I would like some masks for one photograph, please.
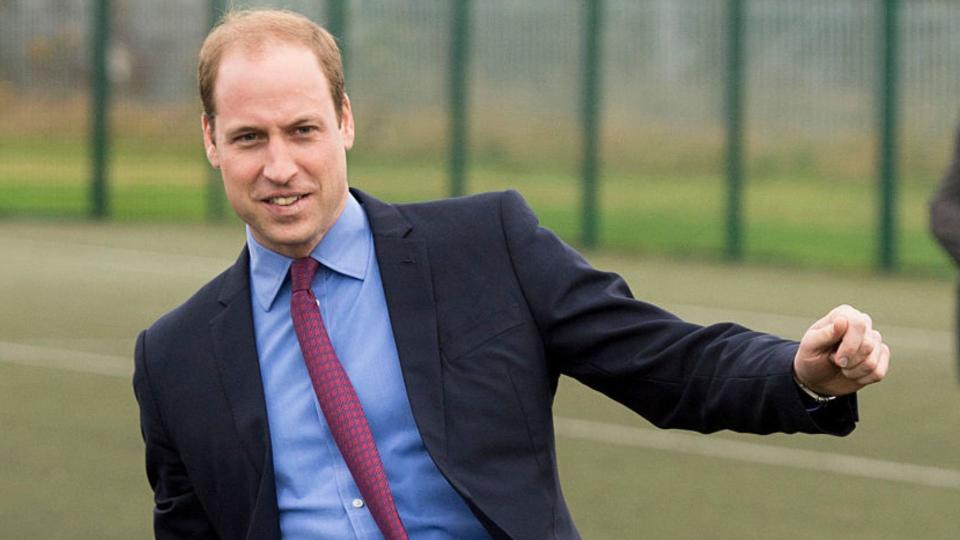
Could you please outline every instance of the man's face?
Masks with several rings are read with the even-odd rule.
[[[320,241],[342,212],[347,198],[347,176],[346,151],[352,147],[354,132],[349,100],[345,97],[339,125],[327,81],[314,54],[307,47],[284,44],[267,44],[262,51],[251,53],[238,48],[227,51],[221,61],[214,93],[217,114],[212,124],[203,118],[204,143],[209,162],[221,171],[227,197],[238,216],[249,225],[255,239],[265,247],[292,258],[307,256]]]

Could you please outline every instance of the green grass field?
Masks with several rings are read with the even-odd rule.
[[[563,381],[556,402],[559,459],[566,494],[584,538],[960,538],[960,455],[957,451],[960,401],[952,334],[954,290],[951,280],[912,276],[878,276],[854,270],[828,274],[805,268],[742,266],[606,252],[588,254],[595,265],[623,273],[636,294],[698,322],[734,319],[760,329],[798,338],[807,324],[841,301],[869,310],[894,352],[889,380],[861,395],[861,426],[849,437],[711,435],[686,437],[652,430],[643,420],[570,381]],[[135,334],[232,261],[242,243],[242,229],[235,224],[207,227],[194,224],[146,223],[101,223],[7,220],[0,222],[0,280],[0,429],[0,537],[15,539],[149,539],[151,499],[143,472],[142,445],[129,377]],[[550,190],[540,194],[533,183],[529,195],[549,215],[548,196],[562,196]],[[649,443],[651,434],[668,436],[659,443]],[[393,192],[403,199],[404,181]]]
[[[747,262],[858,271],[870,270],[877,260],[876,193],[868,172],[858,177],[832,178],[815,171],[785,176],[759,171],[749,177],[744,197],[744,249]],[[656,255],[717,261],[723,259],[725,236],[724,180],[720,172],[659,173],[620,169],[604,171],[600,191],[600,240],[602,247],[627,254]],[[200,222],[204,221],[207,169],[198,143],[189,137],[151,140],[119,137],[110,166],[112,178],[109,201],[113,219],[123,221]],[[85,217],[89,209],[86,151],[76,140],[45,137],[7,138],[0,139],[0,216]],[[581,239],[581,195],[575,156],[562,160],[524,164],[486,159],[473,161],[468,182],[470,192],[512,188],[521,190],[546,224],[572,242]],[[351,154],[350,184],[393,202],[443,197],[448,193],[444,156],[405,157],[364,154],[362,149]],[[897,249],[900,269],[909,274],[946,277],[953,276],[953,268],[927,231],[927,203],[936,178],[905,177],[898,195],[898,230]]]

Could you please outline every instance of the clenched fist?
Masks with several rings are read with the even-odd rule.
[[[805,333],[794,361],[795,375],[800,382],[814,392],[826,396],[839,396],[855,392],[868,385],[882,380],[889,369],[890,349],[882,340],[881,334],[874,329],[870,316],[847,305],[841,305],[813,324]]]

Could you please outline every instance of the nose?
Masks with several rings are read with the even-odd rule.
[[[269,143],[267,150],[266,162],[263,169],[263,176],[271,182],[279,184],[286,184],[294,177],[297,171],[297,167],[286,142],[277,138],[272,138]]]

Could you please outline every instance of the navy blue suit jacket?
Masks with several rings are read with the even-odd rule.
[[[368,216],[405,383],[418,428],[427,449],[442,472],[495,538],[578,538],[561,493],[557,469],[551,407],[560,374],[571,376],[629,407],[657,426],[709,432],[724,429],[747,432],[828,432],[842,435],[853,429],[857,414],[854,396],[837,400],[815,420],[805,409],[792,378],[792,361],[798,344],[727,323],[704,327],[686,323],[657,307],[635,300],[621,277],[591,268],[578,254],[545,229],[515,191],[409,205],[389,205],[354,190]],[[134,388],[139,402],[149,481],[155,492],[155,530],[158,538],[279,539],[279,530],[270,441],[252,322],[248,256],[245,249],[233,266],[138,336]]]

